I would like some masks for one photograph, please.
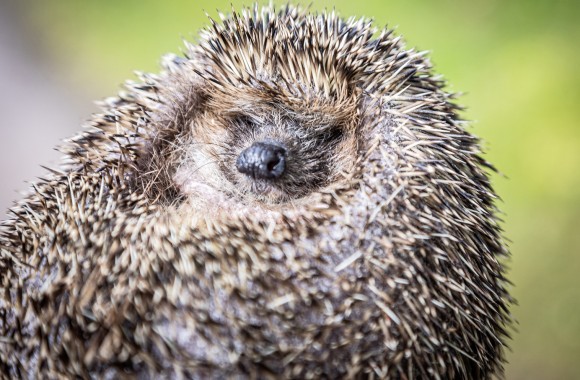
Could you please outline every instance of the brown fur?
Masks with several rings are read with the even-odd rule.
[[[31,194],[16,205],[0,230],[0,368],[8,377],[33,378],[87,377],[187,378],[488,378],[501,373],[509,303],[502,259],[507,254],[495,215],[494,199],[476,138],[465,131],[451,96],[433,73],[424,54],[409,50],[387,30],[377,37],[368,20],[342,20],[333,14],[311,15],[291,6],[276,12],[267,7],[232,14],[203,32],[199,46],[189,45],[185,58],[166,56],[161,75],[144,74],[123,93],[102,103],[103,113],[92,120],[90,129],[69,141],[62,150],[69,162],[36,183]],[[257,182],[235,171],[235,159],[249,144],[266,139],[282,140],[288,148],[287,172],[278,181]]]

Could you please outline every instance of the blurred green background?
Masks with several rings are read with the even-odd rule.
[[[512,311],[518,321],[507,368],[507,379],[580,379],[580,169],[580,1],[482,0],[468,2],[419,0],[407,1],[313,1],[312,9],[336,8],[342,16],[367,16],[373,18],[377,26],[396,27],[411,46],[429,50],[437,71],[445,75],[451,91],[467,92],[459,101],[468,108],[464,116],[472,121],[473,132],[483,138],[488,157],[505,176],[496,175],[493,182],[502,199],[506,235],[511,241],[512,257],[509,276],[515,285],[512,290],[519,303]],[[100,98],[114,94],[125,79],[133,79],[132,70],[157,71],[160,54],[179,51],[182,37],[194,41],[196,33],[207,21],[204,10],[214,17],[216,8],[226,11],[245,3],[231,0],[162,2],[157,0],[43,1],[25,1],[7,9],[19,16],[18,24],[58,82],[69,89],[73,87],[80,98]]]

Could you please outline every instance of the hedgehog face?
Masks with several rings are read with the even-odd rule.
[[[273,69],[269,72],[253,75],[270,78],[267,83],[239,82],[226,89],[216,88],[206,82],[196,88],[203,103],[203,110],[194,116],[188,129],[190,135],[184,149],[176,175],[174,179],[182,194],[198,203],[201,199],[210,199],[208,192],[220,193],[220,204],[226,198],[245,203],[258,203],[269,207],[295,201],[336,182],[342,173],[349,172],[356,160],[358,119],[357,106],[360,101],[357,93],[353,91],[347,101],[341,97],[319,91],[312,84],[295,81],[291,90],[306,89],[311,92],[298,97],[276,84],[275,78],[279,78],[279,73]],[[218,64],[211,61],[208,66]]]
[[[309,193],[326,185],[334,179],[337,168],[337,156],[341,155],[341,145],[344,141],[345,137],[341,126],[319,124],[314,126],[307,120],[289,112],[282,112],[272,109],[262,113],[246,114],[236,114],[226,120],[225,139],[223,146],[212,145],[213,155],[224,157],[218,161],[220,169],[239,194],[268,203],[279,203],[305,196]]]
[[[350,146],[354,143],[352,135],[341,125],[329,124],[325,122],[324,117],[310,117],[278,107],[263,106],[252,112],[239,112],[208,115],[198,122],[193,135],[193,141],[189,144],[177,176],[180,186],[186,193],[193,183],[201,181],[213,188],[240,199],[268,204],[280,204],[303,197],[333,182],[340,171],[344,171]]]
[[[326,126],[319,128],[311,128],[290,114],[283,114],[274,112],[263,115],[237,115],[231,120],[227,133],[228,142],[225,159],[220,161],[220,168],[233,185],[243,193],[270,203],[276,203],[303,196],[316,189],[327,184],[334,169],[333,160],[343,136],[340,127]]]

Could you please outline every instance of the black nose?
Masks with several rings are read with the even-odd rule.
[[[282,146],[266,142],[256,142],[241,153],[237,159],[236,164],[238,171],[247,175],[255,179],[275,179],[281,177],[285,170],[286,158],[286,151]]]

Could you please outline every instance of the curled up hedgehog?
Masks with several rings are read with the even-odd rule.
[[[486,171],[491,167],[481,158],[478,139],[466,132],[453,99],[423,53],[408,49],[389,29],[378,34],[368,20],[344,20],[331,13],[314,15],[290,5],[278,11],[256,7],[211,22],[196,45],[188,45],[184,57],[165,56],[160,75],[140,74],[140,83],[127,83],[126,92],[102,102],[102,113],[93,117],[87,129],[63,145],[64,164],[34,184],[31,193],[15,205],[0,230],[0,370],[6,378],[197,378],[297,378],[485,379],[501,374],[510,315],[503,260],[507,253],[493,203],[495,197]]]

